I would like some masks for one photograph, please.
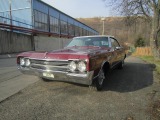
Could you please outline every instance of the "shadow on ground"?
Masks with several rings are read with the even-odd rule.
[[[102,91],[109,91],[124,92],[131,92],[145,88],[152,85],[153,83],[153,70],[155,69],[155,65],[149,64],[147,64],[143,62],[137,63],[132,61],[130,62],[125,62],[125,65],[123,69],[122,70],[116,69],[111,72],[109,78],[109,80],[104,83],[104,87]],[[72,84],[76,86],[83,87],[88,87],[87,85],[83,85],[74,83],[70,83],[68,84]],[[54,81],[46,80],[44,81],[52,82]]]
[[[136,63],[134,63],[126,62],[126,64],[122,70],[120,70],[116,69],[112,71],[109,77],[109,80],[104,84],[104,88],[103,91],[108,91],[108,90],[112,91],[123,92],[130,92],[145,88],[153,84],[153,71],[155,66],[150,64]]]

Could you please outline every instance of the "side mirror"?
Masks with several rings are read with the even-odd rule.
[[[119,50],[123,47],[116,47],[115,50]]]

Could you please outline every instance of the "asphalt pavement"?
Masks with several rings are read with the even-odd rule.
[[[16,58],[14,57],[6,58],[2,57],[4,58],[0,58],[0,102],[4,101],[4,100],[20,91],[21,90],[25,88],[29,85],[34,83],[35,82],[39,80],[38,78],[34,76],[30,76],[24,75],[18,71],[16,62]]]
[[[12,58],[16,58],[16,56],[20,53],[14,53],[10,54],[0,54],[0,59],[5,59]]]
[[[160,98],[160,87],[159,80],[154,70],[154,65],[148,64],[137,58],[133,57],[128,57],[125,64],[124,69],[120,70],[115,69],[111,73],[109,77],[110,79],[105,84],[103,91],[99,92],[90,89],[86,86],[68,83],[60,82],[46,82],[39,80],[31,84],[26,88],[21,90],[17,93],[0,102],[0,120],[151,120],[154,118],[150,112],[152,102]],[[36,78],[29,76],[14,77],[19,80],[11,84],[18,84],[20,80],[25,80],[29,79],[34,81]],[[12,74],[12,69],[8,68],[11,70]],[[14,79],[10,79],[11,81]]]

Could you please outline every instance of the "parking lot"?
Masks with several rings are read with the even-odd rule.
[[[92,90],[87,86],[75,84],[60,82],[53,81],[49,82],[45,82],[34,76],[29,76],[21,74],[16,68],[16,59],[12,58],[0,59],[0,101],[0,120],[21,120],[25,119],[30,120],[49,120],[47,119],[56,120],[74,120],[78,119],[85,120],[124,120],[128,119],[141,120],[152,120],[153,116],[150,112],[150,108],[153,102],[160,97],[160,88],[159,79],[154,71],[154,65],[148,64],[137,58],[133,57],[128,57],[125,62],[126,62],[125,66],[123,70],[114,69],[110,75],[110,80],[106,82],[103,91],[99,92]]]

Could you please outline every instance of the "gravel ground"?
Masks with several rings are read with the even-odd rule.
[[[154,66],[145,63],[139,59],[134,57],[130,57],[126,59],[126,64],[123,70],[113,70],[110,76],[110,80],[105,83],[104,90],[100,92],[95,91],[91,90],[86,86],[74,84],[59,82],[49,82],[39,81],[33,84],[16,94],[1,102],[0,105],[0,120],[152,120],[153,118],[159,120],[152,115],[151,110],[152,103],[160,98],[160,87],[159,80],[154,71],[153,73]]]

